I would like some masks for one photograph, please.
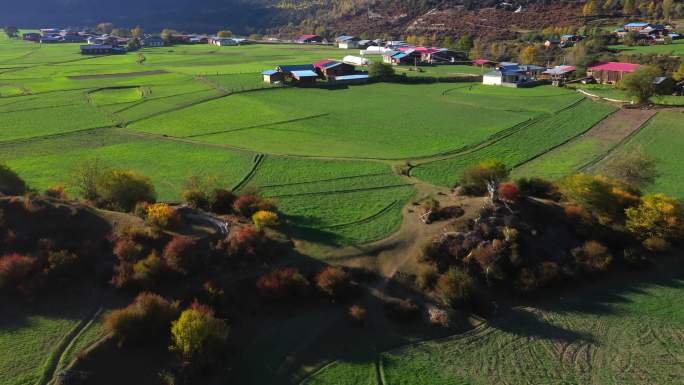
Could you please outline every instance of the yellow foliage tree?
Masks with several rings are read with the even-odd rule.
[[[215,317],[213,311],[207,307],[195,303],[192,307],[182,312],[178,320],[172,323],[171,331],[173,342],[172,349],[180,352],[184,359],[197,365],[202,365],[210,363],[216,358],[215,354],[220,350],[227,339],[229,332],[229,328],[224,321]]]
[[[146,212],[146,218],[148,222],[153,225],[164,229],[169,228],[177,224],[180,219],[180,217],[176,209],[165,203],[157,203],[148,206]]]
[[[529,45],[523,49],[520,55],[519,59],[521,63],[526,64],[539,64],[542,60],[542,56],[540,50],[537,46],[533,45]]]
[[[680,204],[676,199],[669,197],[664,194],[653,194],[642,197],[640,205],[626,209],[626,225],[627,229],[641,239],[655,238],[666,239],[672,239],[683,234],[684,215]]]
[[[584,6],[582,12],[583,12],[583,16],[589,16],[596,15],[599,11],[599,6],[596,0],[589,0]]]
[[[261,229],[265,227],[273,227],[279,225],[279,219],[278,215],[274,212],[265,210],[261,210],[256,212],[252,217],[254,224],[257,229]]]

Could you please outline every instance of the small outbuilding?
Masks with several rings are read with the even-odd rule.
[[[271,84],[275,84],[284,81],[284,73],[276,70],[267,70],[262,73],[263,78],[264,82]]]
[[[566,82],[568,78],[577,68],[574,66],[561,65],[545,70],[542,74],[542,78],[545,79],[550,80],[554,86],[562,86]]]
[[[142,40],[142,45],[146,47],[163,47],[165,44],[165,40],[160,37],[149,37]]]
[[[304,34],[306,35],[301,35],[297,40],[297,42],[303,44],[307,44],[322,43],[324,39],[321,36],[313,34]]]
[[[326,78],[331,78],[341,76],[352,75],[355,71],[354,65],[348,64],[343,62],[332,60],[322,60],[314,64],[314,66],[321,77]]]

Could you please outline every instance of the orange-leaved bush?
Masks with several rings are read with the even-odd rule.
[[[180,216],[176,209],[165,203],[155,203],[157,204],[152,204],[147,207],[146,218],[149,223],[160,228],[165,229],[175,226],[180,220]]]

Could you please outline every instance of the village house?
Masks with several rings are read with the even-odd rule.
[[[351,75],[355,73],[355,66],[343,62],[332,60],[322,60],[318,62],[313,64],[320,77],[328,79],[333,78],[340,76],[344,76]]]
[[[422,53],[412,48],[404,48],[400,51],[392,51],[388,52],[383,55],[383,61],[388,64],[397,65],[417,65],[422,63]]]
[[[625,24],[623,27],[624,30],[628,32],[635,31],[633,32],[638,32],[646,28],[651,27],[651,24],[646,22],[630,22],[632,23]]]
[[[67,43],[81,43],[86,41],[84,37],[80,35],[76,34],[70,34],[66,35],[63,35],[61,38],[62,42]]]
[[[492,67],[496,65],[496,62],[486,59],[485,59],[480,58],[475,60],[471,63],[475,66],[478,66],[483,68],[486,67]]]
[[[90,44],[88,45],[81,45],[80,50],[82,55],[102,55],[117,54],[121,54],[125,53],[125,48],[117,46],[107,44],[101,45]]]
[[[217,39],[213,39],[213,44],[217,46],[235,46],[239,45],[239,42],[234,39],[230,38],[215,38]]]
[[[274,80],[277,81],[283,81],[303,85],[314,83],[319,76],[314,65],[308,64],[306,65],[281,65],[276,68],[276,72],[282,73],[282,80]],[[273,79],[277,79],[276,74],[271,74],[267,75],[266,72],[262,73],[265,81],[267,81],[266,76],[269,76],[269,82]]]
[[[344,35],[346,36],[341,36],[337,38],[336,39],[336,44],[337,42],[339,48],[344,49],[354,49],[359,47],[358,41],[359,43],[360,39],[359,38],[352,36],[348,36]]]
[[[641,66],[639,64],[616,62],[609,62],[587,68],[587,77],[590,77],[594,79],[599,83],[604,84],[615,84],[621,81],[625,74],[633,72]]]
[[[153,37],[148,37],[141,40],[141,44],[146,47],[162,47],[165,45],[165,41],[161,37],[157,37],[151,36]]]
[[[496,68],[496,70],[489,72],[483,75],[483,85],[493,85],[509,87],[527,87],[539,84],[539,79],[542,73],[545,69],[542,67],[534,65],[519,65],[518,63],[506,62],[501,62]]]
[[[348,55],[343,58],[343,62],[353,66],[368,66],[372,64],[372,61],[368,59],[356,56],[350,55]]]
[[[43,44],[50,44],[61,43],[63,42],[61,36],[42,36],[40,39],[40,43]]]
[[[467,62],[469,61],[466,53],[464,52],[456,51],[444,48],[429,48],[422,52],[421,53],[421,59],[424,63],[435,64],[454,64],[460,62]]]
[[[546,70],[541,74],[540,79],[545,80],[550,80],[553,86],[563,86],[568,79],[571,74],[576,70],[576,66],[560,65]]]
[[[322,37],[314,34],[304,34],[306,35],[301,35],[296,41],[298,42],[296,43],[307,44],[321,43],[325,40]]]
[[[263,79],[265,83],[272,84],[276,84],[281,82],[284,81],[284,73],[276,70],[269,70],[262,72]]]

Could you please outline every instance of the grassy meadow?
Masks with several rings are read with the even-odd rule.
[[[677,384],[684,375],[682,337],[684,330],[684,313],[678,299],[684,289],[680,274],[673,277],[635,284],[618,282],[586,289],[548,305],[542,304],[534,308],[515,308],[464,334],[410,345],[378,354],[377,360],[337,360],[302,383],[309,385],[357,384],[442,385],[482,385],[495,383],[516,384]]]

